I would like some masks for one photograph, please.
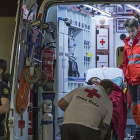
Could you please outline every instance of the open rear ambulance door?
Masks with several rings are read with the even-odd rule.
[[[18,55],[19,38],[20,34],[19,32],[20,28],[21,20],[23,13],[21,9],[22,9],[23,2],[22,0],[18,0],[18,4],[16,16],[15,21],[15,27],[13,39],[12,49],[11,56],[10,69],[10,73],[11,77],[10,78],[10,83],[11,95],[10,108],[8,122],[9,122],[8,125],[9,129],[8,134],[8,140],[14,140],[14,121],[16,121],[14,117],[14,113],[15,107],[14,102],[16,97],[15,92],[15,88],[17,77],[17,73],[18,61],[18,57],[19,53]]]
[[[22,41],[23,33],[22,31],[23,27],[23,17],[24,19],[27,15],[29,11],[29,7],[27,10],[27,6],[30,7],[34,4],[36,4],[36,0],[32,0],[26,1],[22,0],[18,0],[18,4],[16,16],[15,21],[15,27],[13,39],[11,55],[10,68],[10,76],[11,74],[10,81],[11,96],[10,103],[10,109],[8,117],[8,128],[9,126],[8,135],[8,140],[27,140],[28,138],[28,114],[27,109],[24,114],[19,114],[16,110],[16,102],[18,91],[19,85],[18,83],[20,79],[19,76],[19,68],[21,68],[20,62],[20,58],[21,54],[24,58],[24,50],[23,46],[24,46]],[[21,48],[23,51],[23,53],[21,53]]]

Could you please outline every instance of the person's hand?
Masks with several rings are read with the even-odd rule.
[[[123,86],[125,87],[123,88],[127,88],[127,82],[124,82]]]

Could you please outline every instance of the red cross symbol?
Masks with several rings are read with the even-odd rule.
[[[92,98],[94,96],[96,96],[98,98],[102,97],[96,92],[99,91],[95,89],[89,90],[91,89],[85,89],[84,91],[88,92],[89,94],[88,93],[87,97]]]
[[[25,121],[23,119],[23,114],[21,114],[21,120],[18,121],[18,128],[22,129],[20,131],[20,136],[23,136],[23,128],[25,128]]]
[[[103,39],[99,42],[103,45],[104,45],[105,41]]]

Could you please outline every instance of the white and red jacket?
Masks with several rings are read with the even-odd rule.
[[[125,45],[124,48],[123,55],[123,59],[122,63],[119,68],[121,68],[123,70],[125,78],[125,80],[128,84],[135,85],[140,83],[140,30],[132,43],[129,36],[125,39],[124,40]]]

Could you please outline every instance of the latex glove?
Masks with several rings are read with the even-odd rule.
[[[124,88],[127,88],[127,82],[124,82],[123,84]]]

